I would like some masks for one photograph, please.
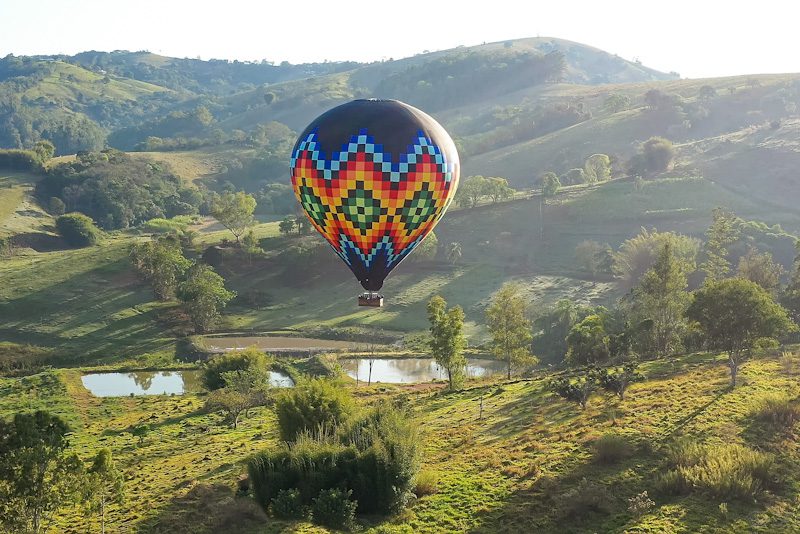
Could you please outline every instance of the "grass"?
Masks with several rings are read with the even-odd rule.
[[[625,401],[596,395],[585,411],[555,398],[545,389],[546,377],[506,384],[477,383],[461,393],[441,394],[429,389],[361,387],[355,391],[363,403],[382,395],[402,395],[410,400],[422,428],[425,449],[421,496],[409,510],[394,520],[397,526],[419,533],[449,531],[498,532],[568,532],[741,531],[769,532],[792,531],[800,527],[793,489],[800,481],[794,467],[800,459],[800,447],[788,437],[774,454],[751,452],[767,436],[748,429],[754,394],[780,391],[800,395],[800,384],[783,374],[777,359],[753,360],[743,366],[741,387],[729,390],[725,368],[716,357],[697,355],[664,369],[645,363],[646,381],[632,385]],[[17,411],[45,407],[65,417],[75,430],[72,442],[85,460],[99,447],[108,446],[127,475],[129,494],[126,504],[110,509],[110,527],[163,533],[179,519],[181,532],[210,532],[226,516],[227,527],[243,532],[310,532],[311,525],[266,519],[232,494],[247,455],[277,443],[276,419],[270,409],[257,409],[233,432],[217,414],[202,413],[203,397],[193,394],[180,397],[94,398],[82,388],[78,372],[51,371],[22,379],[0,379],[0,415],[7,416]],[[614,463],[595,463],[591,445],[610,432],[648,446],[638,446]],[[667,495],[657,492],[657,478],[678,464],[695,470],[692,492]],[[83,532],[84,526],[78,510],[67,510],[59,520],[59,532]],[[647,491],[656,503],[642,512],[629,511],[629,499]],[[128,430],[144,422],[153,428],[140,447]],[[697,443],[665,463],[665,452],[685,440]],[[766,488],[770,498],[737,500],[751,488],[760,497]],[[750,474],[757,483],[749,487],[741,473]],[[478,419],[480,396],[484,396],[483,419]],[[729,502],[727,514],[720,514],[719,502]],[[616,413],[613,422],[606,414],[612,405]],[[767,472],[783,474],[778,484]],[[374,525],[377,518],[367,518],[367,526]]]

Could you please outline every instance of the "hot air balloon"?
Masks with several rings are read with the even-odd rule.
[[[359,298],[359,305],[382,306],[383,299],[379,292],[387,275],[422,242],[443,216],[457,189],[460,165],[454,142],[441,125],[422,111],[399,101],[370,99],[353,101],[331,109],[314,120],[300,135],[293,149],[290,166],[291,178],[296,197],[314,227],[348,266],[366,291]]]

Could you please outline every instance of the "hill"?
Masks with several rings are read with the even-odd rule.
[[[724,365],[711,353],[642,365],[647,380],[631,385],[624,400],[595,393],[585,410],[554,397],[547,389],[548,373],[508,383],[472,381],[464,391],[446,394],[436,385],[409,387],[386,385],[353,388],[361,404],[381,398],[406,399],[421,429],[427,489],[404,513],[385,520],[371,517],[361,521],[369,532],[426,532],[457,531],[482,532],[699,532],[791,532],[800,527],[795,500],[798,455],[795,426],[766,422],[758,417],[759,401],[779,394],[794,399],[800,392],[797,384],[798,354],[788,354],[779,359],[773,356],[748,363],[742,370],[743,385],[730,391]],[[328,532],[307,523],[267,519],[250,499],[234,497],[234,486],[250,453],[278,444],[276,417],[270,408],[257,408],[232,431],[220,415],[203,411],[203,395],[96,398],[87,393],[76,370],[50,371],[23,378],[0,378],[0,416],[6,417],[22,409],[46,408],[66,419],[75,431],[72,438],[76,452],[88,460],[99,447],[110,447],[119,466],[126,472],[128,495],[123,505],[109,505],[108,526],[142,532],[207,533],[224,526],[229,532]],[[687,461],[686,441],[694,442],[698,461],[720,461],[716,471],[723,480],[707,479],[693,489],[681,489],[669,474],[676,462]],[[744,453],[766,457],[769,481],[747,486],[748,469]],[[80,510],[67,508],[57,519],[59,532],[84,532],[86,523]],[[142,439],[133,436],[131,430],[146,423],[151,430]],[[616,444],[601,449],[602,440]]]
[[[6,124],[0,147],[28,147],[41,137],[55,142],[59,155],[100,148],[107,138],[115,148],[130,149],[151,137],[191,139],[194,144],[235,134],[235,130],[254,131],[259,124],[276,120],[298,130],[321,108],[358,96],[400,97],[434,111],[454,99],[471,103],[516,89],[559,78],[574,83],[624,82],[663,79],[671,77],[581,44],[550,38],[516,40],[418,55],[410,58],[367,64],[348,62],[297,65],[169,58],[145,52],[87,52],[71,56],[6,57],[0,60],[0,123]],[[178,120],[199,107],[211,112],[210,118],[193,123],[180,122],[166,127],[158,120],[167,116]]]

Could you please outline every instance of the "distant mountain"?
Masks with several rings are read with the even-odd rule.
[[[60,155],[99,148],[106,144],[130,151],[153,137],[163,140],[160,146],[187,148],[225,142],[253,134],[261,125],[277,121],[297,130],[322,110],[355,97],[400,98],[434,113],[459,105],[486,104],[513,92],[560,81],[575,84],[639,82],[669,79],[673,77],[585,45],[551,38],[513,40],[423,54],[408,58],[365,64],[353,62],[314,63],[300,65],[172,58],[145,52],[86,52],[71,56],[6,57],[0,60],[0,147],[27,147],[41,138],[53,140]]]

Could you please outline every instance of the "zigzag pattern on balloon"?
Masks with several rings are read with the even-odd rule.
[[[386,256],[386,267],[392,267],[413,250],[446,210],[454,180],[453,165],[436,145],[420,131],[407,148],[407,153],[398,155],[397,162],[364,128],[328,158],[314,130],[298,144],[290,160],[292,181],[297,198],[314,226],[328,241],[337,253],[352,267],[355,260],[369,268],[378,256]]]

